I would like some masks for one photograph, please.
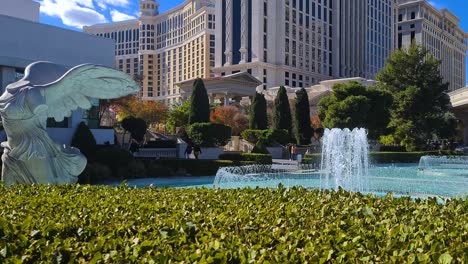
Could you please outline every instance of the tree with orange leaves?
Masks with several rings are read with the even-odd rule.
[[[222,124],[232,127],[232,135],[238,135],[248,127],[248,119],[245,115],[241,113],[237,107],[233,106],[221,106],[216,108],[211,112],[210,117],[210,121],[213,123]]]
[[[168,114],[168,110],[167,106],[159,102],[154,101],[150,100],[143,100],[136,96],[133,95],[121,98],[120,98],[111,102],[111,107],[119,116],[120,120],[128,116],[132,116],[140,118],[144,120],[149,124],[152,124],[165,122]]]

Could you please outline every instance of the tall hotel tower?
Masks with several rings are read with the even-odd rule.
[[[327,79],[351,77],[373,78],[378,71],[384,66],[385,60],[395,48],[395,21],[396,5],[395,0],[283,0],[279,1],[257,0],[217,0],[216,5],[216,67],[212,70],[219,76],[247,70],[264,83],[264,89],[281,85],[296,87],[306,87]]]
[[[294,87],[306,87],[323,80],[333,78],[332,50],[333,44],[332,38],[334,27],[332,20],[334,14],[331,0],[216,0],[216,56],[214,72],[218,76],[227,75],[241,71],[248,72],[264,83],[257,90],[283,85]]]
[[[395,17],[397,6],[396,0],[334,0],[334,9],[336,25],[334,34],[334,54],[335,77],[339,78],[352,77],[363,77],[369,79],[374,79],[376,74],[382,69],[387,59],[395,48],[395,34],[396,30]]]
[[[452,91],[466,86],[466,58],[468,33],[465,32],[458,26],[460,19],[447,9],[439,10],[435,9],[430,3],[425,0],[399,0],[398,27],[398,37],[397,41],[398,47],[408,47],[413,40],[418,44],[425,46],[434,56],[442,62],[440,69],[445,81],[450,83],[449,90]]]
[[[116,43],[116,68],[129,74],[141,80],[143,88],[142,94],[144,99],[161,101],[170,104],[180,101],[180,93],[175,84],[184,81],[199,77],[203,78],[210,77],[211,70],[215,62],[215,29],[214,0],[188,0],[173,9],[161,14],[158,12],[159,4],[156,0],[140,0],[140,15],[138,19],[114,23],[96,25],[84,28],[85,32],[99,36],[114,39]]]

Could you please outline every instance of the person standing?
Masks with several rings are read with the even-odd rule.
[[[193,149],[195,158],[196,159],[198,160],[200,158],[198,158],[201,153],[202,155],[202,152],[200,147],[197,143],[197,145],[195,145]]]
[[[193,150],[193,147],[191,143],[189,143],[186,148],[184,153],[186,157],[186,159],[190,159],[190,156]]]
[[[293,144],[291,148],[291,156],[293,161],[296,160],[297,154],[298,153],[297,149],[297,145],[295,144]]]

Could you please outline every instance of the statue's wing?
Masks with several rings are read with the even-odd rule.
[[[127,74],[104,66],[90,65],[86,64],[75,67],[70,70],[66,73],[58,80],[52,83],[42,86],[45,99],[48,109],[48,116],[53,118],[59,122],[70,116],[73,110],[80,108],[87,109],[91,108],[91,98],[104,99],[111,99],[121,97],[138,92],[140,89],[139,85]]]

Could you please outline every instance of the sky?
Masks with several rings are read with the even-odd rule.
[[[41,4],[41,22],[43,23],[78,31],[82,31],[83,25],[91,25],[99,23],[114,22],[136,18],[139,11],[139,0],[33,0]],[[468,33],[468,0],[429,0],[430,3],[439,9],[448,8],[461,19],[460,26]],[[159,0],[160,6],[159,11],[162,13],[184,2],[184,0]]]

